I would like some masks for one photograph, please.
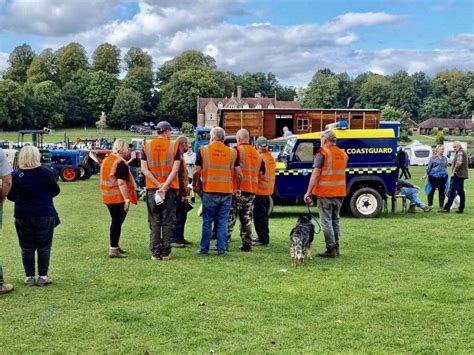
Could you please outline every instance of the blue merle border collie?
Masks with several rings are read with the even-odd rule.
[[[295,227],[291,230],[289,243],[292,266],[296,266],[298,264],[303,264],[306,258],[312,259],[312,244],[314,237],[315,232],[315,228],[311,221],[310,215],[300,215],[298,219]]]

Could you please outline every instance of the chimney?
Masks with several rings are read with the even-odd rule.
[[[241,99],[242,89],[241,85],[237,85],[237,100],[240,100]]]
[[[261,98],[261,93],[260,92],[256,92],[254,96],[256,97],[254,98]]]

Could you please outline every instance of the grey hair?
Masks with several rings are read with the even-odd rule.
[[[242,128],[240,129],[239,129],[236,135],[236,136],[240,138],[240,140],[244,142],[245,143],[249,143],[250,137],[250,135],[247,129],[243,128]]]
[[[225,131],[223,128],[219,127],[213,127],[210,133],[211,139],[211,141],[217,141],[224,142],[225,135]]]
[[[335,133],[331,130],[328,130],[323,132],[322,137],[323,137],[332,142],[336,142],[336,137]]]

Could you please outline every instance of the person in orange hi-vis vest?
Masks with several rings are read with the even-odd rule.
[[[188,186],[189,184],[188,171],[184,157],[189,148],[189,142],[187,137],[181,134],[174,143],[179,145],[179,149],[182,155],[181,158],[181,166],[178,175],[179,182],[178,201],[176,215],[176,223],[171,242],[171,246],[174,248],[184,248],[186,245],[191,243],[185,239],[184,235],[185,231],[185,226],[187,219],[187,214],[193,207],[189,202],[189,190]]]
[[[346,152],[336,146],[336,136],[334,132],[329,130],[321,133],[321,150],[315,155],[313,169],[308,188],[304,197],[306,204],[312,204],[312,196],[316,196],[319,213],[326,244],[326,251],[317,254],[321,257],[329,257],[333,258],[339,255],[339,244],[340,236],[339,215],[343,200],[346,195],[346,170],[348,158]]]
[[[127,163],[124,157],[128,151],[127,145],[123,139],[116,139],[113,145],[112,153],[102,162],[100,172],[100,188],[103,203],[107,206],[111,217],[111,222],[109,235],[110,239],[109,257],[114,258],[122,258],[127,256],[124,250],[120,248],[119,244],[122,225],[129,211],[130,203],[137,204],[137,197],[135,189],[134,180]]]
[[[258,239],[253,242],[253,246],[261,246],[269,244],[269,214],[271,197],[274,191],[276,162],[272,154],[268,149],[268,140],[262,136],[256,140],[256,145],[264,163],[265,167],[265,173],[259,173],[256,195],[254,201],[253,219]]]
[[[210,133],[210,144],[206,146],[201,147],[196,158],[196,166],[193,181],[193,189],[198,190],[198,181],[202,181],[202,202],[203,210],[202,214],[203,220],[200,247],[197,252],[198,255],[207,255],[209,251],[212,229],[212,224],[215,218],[217,221],[217,247],[218,255],[225,256],[228,248],[227,241],[227,226],[232,200],[232,194],[234,190],[234,178],[237,189],[240,189],[242,174],[239,162],[237,151],[224,145],[225,131],[219,127],[214,127]]]
[[[181,153],[176,144],[170,140],[171,134],[171,125],[165,121],[161,121],[156,125],[157,134],[157,138],[145,142],[143,147],[141,159],[141,170],[146,179],[147,199],[148,220],[150,228],[150,243],[151,259],[154,261],[167,261],[171,259],[171,240],[176,222],[176,212],[178,197],[178,191],[179,187],[178,174],[181,164]]]
[[[236,133],[237,145],[235,149],[239,156],[240,166],[242,173],[242,180],[240,190],[234,183],[234,192],[232,200],[232,205],[228,223],[228,240],[230,240],[237,218],[239,218],[241,227],[240,233],[242,244],[239,249],[242,251],[251,251],[252,245],[253,208],[255,195],[257,191],[258,180],[259,172],[264,172],[264,165],[259,153],[254,147],[249,144],[250,136],[247,130],[242,128]]]

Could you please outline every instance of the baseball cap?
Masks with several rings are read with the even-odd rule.
[[[268,146],[268,142],[267,138],[266,138],[262,136],[261,136],[259,137],[258,137],[256,141],[256,145],[260,147],[264,147]]]
[[[169,122],[165,121],[161,121],[156,125],[156,129],[158,133],[161,133],[167,130],[171,130],[172,128]]]

